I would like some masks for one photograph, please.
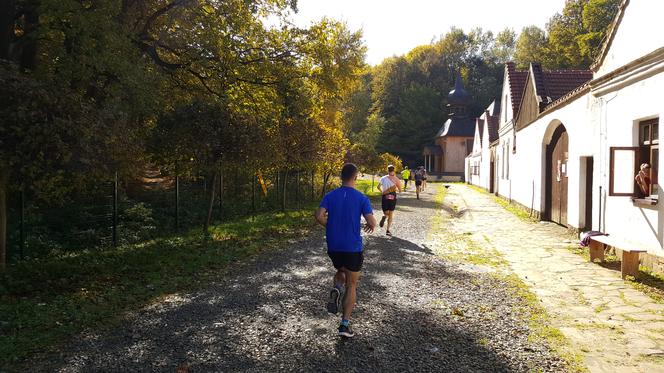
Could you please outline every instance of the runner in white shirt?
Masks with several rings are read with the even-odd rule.
[[[394,210],[395,210],[397,198],[397,191],[402,192],[401,182],[395,175],[395,167],[392,165],[388,165],[388,174],[382,177],[379,182],[378,188],[382,194],[382,201],[381,201],[383,213],[384,214],[379,223],[380,227],[383,227],[386,219],[387,221],[386,235],[391,236],[390,228],[392,223]]]

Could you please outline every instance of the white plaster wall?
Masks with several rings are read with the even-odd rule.
[[[481,186],[481,175],[472,175],[472,166],[477,162],[481,162],[481,154],[475,155],[469,155],[466,159],[466,181],[473,185]]]
[[[595,228],[615,236],[632,241],[641,242],[647,247],[651,247],[661,255],[663,242],[664,202],[661,189],[659,197],[660,201],[657,206],[635,206],[629,197],[609,196],[609,165],[610,159],[609,148],[616,146],[638,146],[638,121],[659,116],[661,126],[664,115],[664,101],[660,92],[664,86],[664,72],[636,83],[611,92],[602,91],[598,94],[595,109],[596,115],[597,141],[601,146],[601,169],[597,171],[603,189],[601,196],[597,187],[594,193],[595,200],[603,198],[602,225],[599,225],[596,218]],[[659,165],[664,161],[664,154],[660,151]],[[599,217],[598,205],[593,213]],[[658,180],[664,180],[661,175]],[[662,136],[660,131],[660,142]]]
[[[513,176],[514,172],[521,172],[516,168],[519,167],[515,163],[515,155],[508,151],[509,155],[503,150],[503,146],[507,146],[508,140],[512,145],[513,137],[513,130],[510,124],[500,132],[499,142],[496,147],[496,172],[495,177],[497,181],[497,193],[502,196],[508,199],[512,199],[512,185],[511,176]],[[510,163],[509,175],[507,175],[506,162],[509,158]],[[517,138],[517,148],[519,143]]]
[[[660,0],[631,0],[625,10],[625,13],[609,50],[602,64],[597,71],[598,76],[603,75],[660,48],[664,47],[664,32],[661,31],[662,15],[664,11],[664,3]]]
[[[488,130],[488,126],[485,126],[483,135],[484,139],[482,143],[481,153],[481,157],[480,174],[479,186],[488,190],[490,189],[490,176],[491,158],[489,142]]]
[[[511,154],[510,165],[510,179],[501,183],[499,193],[527,207],[532,208],[536,211],[542,212],[545,206],[545,177],[547,168],[546,161],[546,145],[550,140],[551,136],[559,124],[565,125],[569,139],[567,173],[568,191],[567,222],[570,227],[577,228],[584,226],[585,206],[585,197],[581,195],[580,174],[581,157],[593,155],[593,147],[589,145],[593,135],[593,123],[589,110],[592,100],[588,93],[554,112],[546,114],[527,127],[517,132],[516,137],[517,148],[515,154]],[[510,195],[506,194],[506,188]]]

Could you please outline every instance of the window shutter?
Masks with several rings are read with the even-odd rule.
[[[634,196],[636,193],[635,177],[639,166],[639,147],[610,147],[610,168],[609,191],[609,196]]]

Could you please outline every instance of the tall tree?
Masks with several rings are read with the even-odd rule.
[[[514,60],[519,68],[527,68],[531,62],[542,62],[546,67],[550,67],[548,63],[547,38],[545,32],[535,25],[525,27],[520,34],[516,42],[516,46],[514,56]]]

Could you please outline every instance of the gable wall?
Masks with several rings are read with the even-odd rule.
[[[522,102],[520,108],[519,116],[518,116],[516,124],[517,131],[525,127],[534,120],[536,119],[539,113],[539,104],[535,93],[534,82],[531,77],[527,81]]]
[[[625,10],[624,15],[619,25],[616,33],[603,62],[598,68],[596,77],[600,76],[612,71],[664,46],[664,33],[661,29],[662,15],[660,2],[656,1],[657,5],[654,5],[655,1],[631,0]]]

